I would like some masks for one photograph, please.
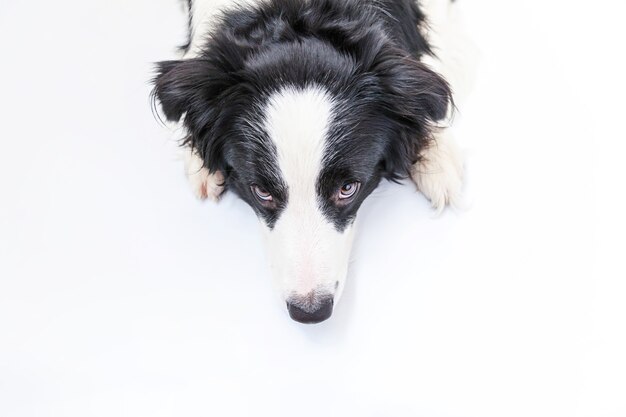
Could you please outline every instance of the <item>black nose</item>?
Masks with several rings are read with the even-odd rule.
[[[312,324],[319,323],[328,319],[332,314],[334,301],[332,297],[327,297],[322,300],[312,308],[304,307],[299,301],[288,301],[287,305],[290,316],[295,321],[306,324]]]

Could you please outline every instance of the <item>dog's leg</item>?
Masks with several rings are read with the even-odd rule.
[[[420,160],[413,166],[411,176],[419,191],[423,193],[430,201],[434,209],[440,212],[448,205],[460,206],[464,171],[462,155],[448,129],[444,128],[434,133],[435,140],[420,154]]]
[[[203,200],[208,198],[217,202],[224,191],[224,177],[220,171],[211,174],[208,169],[204,167],[203,160],[192,150],[184,150],[185,166],[185,171],[195,194],[199,199]]]
[[[471,88],[476,59],[470,59],[471,53],[464,51],[475,51],[474,47],[462,30],[462,18],[455,6],[450,0],[419,0],[428,21],[427,39],[433,48],[435,56],[424,55],[421,62],[445,78],[453,89],[456,104],[460,104]],[[442,127],[437,127],[434,133],[434,139],[426,149],[422,151],[419,161],[413,166],[411,176],[418,189],[426,196],[437,211],[442,211],[446,205],[458,206],[462,204],[462,191],[464,168],[463,157],[449,129]],[[444,120],[439,122],[439,126],[448,126],[451,124],[451,114]]]
[[[444,77],[453,89],[456,105],[462,105],[472,90],[480,57],[480,51],[474,43],[465,28],[465,20],[462,11],[457,3],[449,0],[418,0],[426,16],[428,22],[424,34],[432,48],[435,56],[425,55],[421,58],[423,63]]]

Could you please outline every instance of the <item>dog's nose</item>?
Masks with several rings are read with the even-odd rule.
[[[296,299],[287,301],[287,305],[290,316],[292,319],[300,323],[311,324],[319,323],[328,319],[332,314],[334,301],[332,297],[326,297],[310,307]]]

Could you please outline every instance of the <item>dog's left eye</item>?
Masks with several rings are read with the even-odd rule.
[[[340,189],[338,193],[338,199],[343,201],[351,199],[357,193],[359,189],[361,184],[358,182],[350,182],[352,183],[347,183],[343,185]]]

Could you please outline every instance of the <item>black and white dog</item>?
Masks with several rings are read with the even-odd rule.
[[[186,170],[197,196],[217,200],[226,189],[235,193],[256,211],[265,234],[272,269],[292,319],[305,323],[316,323],[329,318],[344,286],[358,208],[383,179],[411,178],[437,210],[456,200],[461,190],[462,161],[444,126],[450,116],[453,102],[450,84],[443,78],[435,28],[442,28],[451,0],[335,0],[227,0],[187,0],[191,32],[181,60],[159,63],[153,94],[167,120],[181,123],[185,133]]]

